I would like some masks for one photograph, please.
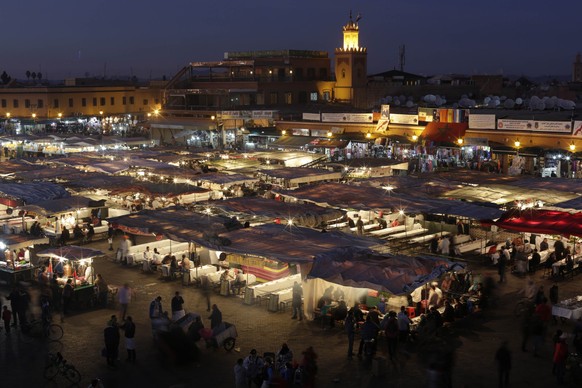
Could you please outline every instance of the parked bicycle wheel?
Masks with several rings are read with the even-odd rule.
[[[74,366],[67,366],[66,370],[64,372],[65,377],[71,382],[74,383],[79,383],[81,379],[81,375]]]
[[[63,336],[64,332],[61,326],[57,324],[50,324],[47,334],[48,339],[52,341],[56,341],[60,340]]]

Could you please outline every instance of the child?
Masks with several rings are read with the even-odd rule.
[[[7,308],[9,307],[5,305],[3,308],[2,315],[2,319],[4,322],[6,333],[7,336],[10,335],[10,323],[12,316],[12,312]]]

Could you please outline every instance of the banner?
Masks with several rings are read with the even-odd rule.
[[[497,122],[497,129],[504,130],[532,130],[534,124],[534,120],[518,120],[498,119]]]
[[[303,113],[302,115],[302,119],[308,121],[321,121],[321,114],[319,113]]]
[[[515,120],[501,119],[497,121],[497,128],[501,130],[514,130],[527,131],[548,132],[571,133],[572,129],[572,123],[569,121],[546,121],[524,120]]]
[[[341,122],[364,123],[373,123],[373,113],[321,113],[321,122]]]
[[[419,120],[418,119],[418,115],[402,114],[390,114],[390,123],[395,124],[417,125]]]
[[[582,121],[575,121],[574,123],[572,136],[573,135],[575,137],[582,137]]]
[[[419,107],[418,110],[418,117],[419,121],[426,122],[432,122],[434,121],[434,117],[436,114],[436,109],[432,108]]]
[[[496,114],[469,114],[469,129],[495,129],[496,127],[495,123],[496,123]]]
[[[291,129],[292,136],[310,136],[310,130],[301,128],[302,129],[296,128]]]

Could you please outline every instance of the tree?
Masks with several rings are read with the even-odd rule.
[[[40,72],[38,72],[37,75],[38,80],[40,81],[42,78],[42,73]]]
[[[27,79],[29,80],[31,76],[31,73],[28,69],[25,74],[26,74]]]
[[[31,76],[34,82],[34,80],[35,80],[37,76],[36,72],[32,72],[31,75]]]
[[[0,76],[0,81],[1,79],[2,83],[6,85],[7,84],[11,81],[11,77],[4,71],[3,72]]]

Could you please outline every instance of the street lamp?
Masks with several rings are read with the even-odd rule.
[[[327,137],[331,138],[333,134],[331,131],[328,131],[327,133]]]
[[[569,148],[572,153],[575,152],[576,148],[576,145],[573,143],[572,142],[569,146]]]
[[[461,146],[462,146],[462,145],[464,141],[462,138],[458,138],[457,141],[458,145]]]

